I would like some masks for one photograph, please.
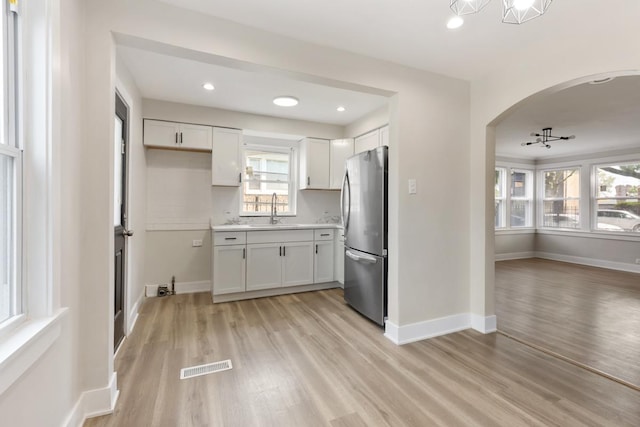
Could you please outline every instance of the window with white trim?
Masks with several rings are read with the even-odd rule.
[[[497,167],[495,170],[494,191],[495,199],[495,228],[506,228],[506,182],[507,168]]]
[[[2,67],[0,67],[0,80],[2,84],[2,100],[0,107],[2,118],[0,122],[0,329],[12,319],[24,312],[22,293],[22,258],[21,254],[22,240],[21,226],[22,218],[22,152],[17,123],[18,113],[17,66],[18,48],[17,13],[13,2],[2,1],[2,28],[0,32],[0,46],[2,46]]]
[[[574,168],[566,169],[546,170],[542,172],[543,181],[542,196],[542,227],[551,228],[557,228],[580,229],[580,170],[578,166]]]
[[[495,228],[500,229],[534,227],[533,214],[534,199],[533,192],[533,171],[531,170],[507,167],[495,167]]]
[[[293,169],[293,149],[287,147],[265,146],[244,146],[243,153],[244,183],[242,187],[242,194],[240,210],[240,215],[247,216],[270,216],[273,204],[278,215],[295,215],[295,183]]]
[[[593,210],[595,219],[593,223],[594,229],[601,231],[624,232],[640,232],[640,161],[631,163],[624,163],[597,165],[593,168],[595,186],[593,200]]]
[[[518,228],[533,227],[533,172],[529,170],[519,169],[511,169],[509,176],[509,185],[510,189],[509,196],[509,226],[512,228]]]

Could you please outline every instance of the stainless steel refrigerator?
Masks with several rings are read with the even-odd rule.
[[[345,175],[343,182],[341,198],[342,221],[344,226],[345,243],[344,282],[344,297],[346,302],[359,312],[379,325],[383,325],[387,312],[387,229],[388,147],[384,146],[352,156],[347,160]]]

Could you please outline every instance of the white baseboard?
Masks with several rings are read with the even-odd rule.
[[[497,331],[497,318],[495,315],[489,316],[482,316],[474,314],[471,314],[471,328],[475,330],[484,334],[492,333]]]
[[[533,251],[527,251],[525,252],[519,252],[499,254],[495,254],[495,261],[500,261],[520,259],[532,258],[536,256],[536,253]]]
[[[387,320],[385,323],[385,336],[396,344],[400,345],[443,335],[467,329],[471,327],[470,313],[463,313],[406,325],[399,326]]]
[[[81,427],[87,418],[95,417],[112,413],[115,407],[119,394],[119,390],[117,390],[117,373],[114,372],[108,386],[104,388],[91,390],[83,392],[80,396],[63,425],[67,427]]]
[[[193,282],[175,282],[175,288],[176,294],[181,294],[201,292],[211,292],[211,281],[195,281]],[[148,297],[156,297],[159,284],[147,284],[145,287],[145,295]],[[168,284],[169,288],[171,288],[171,284]]]
[[[623,271],[636,273],[640,273],[640,265],[610,261],[581,257],[559,254],[544,252],[536,252],[535,257],[552,260],[597,267]]]
[[[140,307],[144,298],[144,293],[141,293],[134,305],[131,308],[128,318],[127,326],[127,330],[126,334],[129,335],[133,330],[136,322],[138,318],[139,310]]]

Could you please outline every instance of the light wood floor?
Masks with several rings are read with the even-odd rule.
[[[114,414],[88,420],[85,426],[359,426],[575,426],[640,426],[640,393],[537,351],[497,334],[483,335],[474,331],[467,331],[399,347],[383,337],[381,329],[364,319],[344,304],[341,289],[315,292],[212,305],[208,294],[203,293],[151,299],[144,303],[134,333],[125,341],[116,361],[120,398]],[[179,368],[225,359],[232,359],[233,370],[179,381]]]
[[[533,258],[522,260],[496,262],[496,311],[499,329],[533,344],[540,346],[640,387],[640,274],[630,273]]]

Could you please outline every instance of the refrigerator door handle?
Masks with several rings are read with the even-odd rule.
[[[358,262],[362,262],[375,264],[378,260],[374,257],[365,255],[357,255],[352,252],[346,249],[345,254],[346,256],[351,259]]]
[[[343,227],[347,230],[349,219],[350,213],[350,203],[351,195],[350,184],[348,175],[348,171],[345,171],[345,175],[344,175],[343,179],[340,203],[341,205],[341,211]],[[345,187],[348,190],[349,202],[348,206],[349,210],[348,214],[345,211],[345,205],[344,201],[345,191]]]

